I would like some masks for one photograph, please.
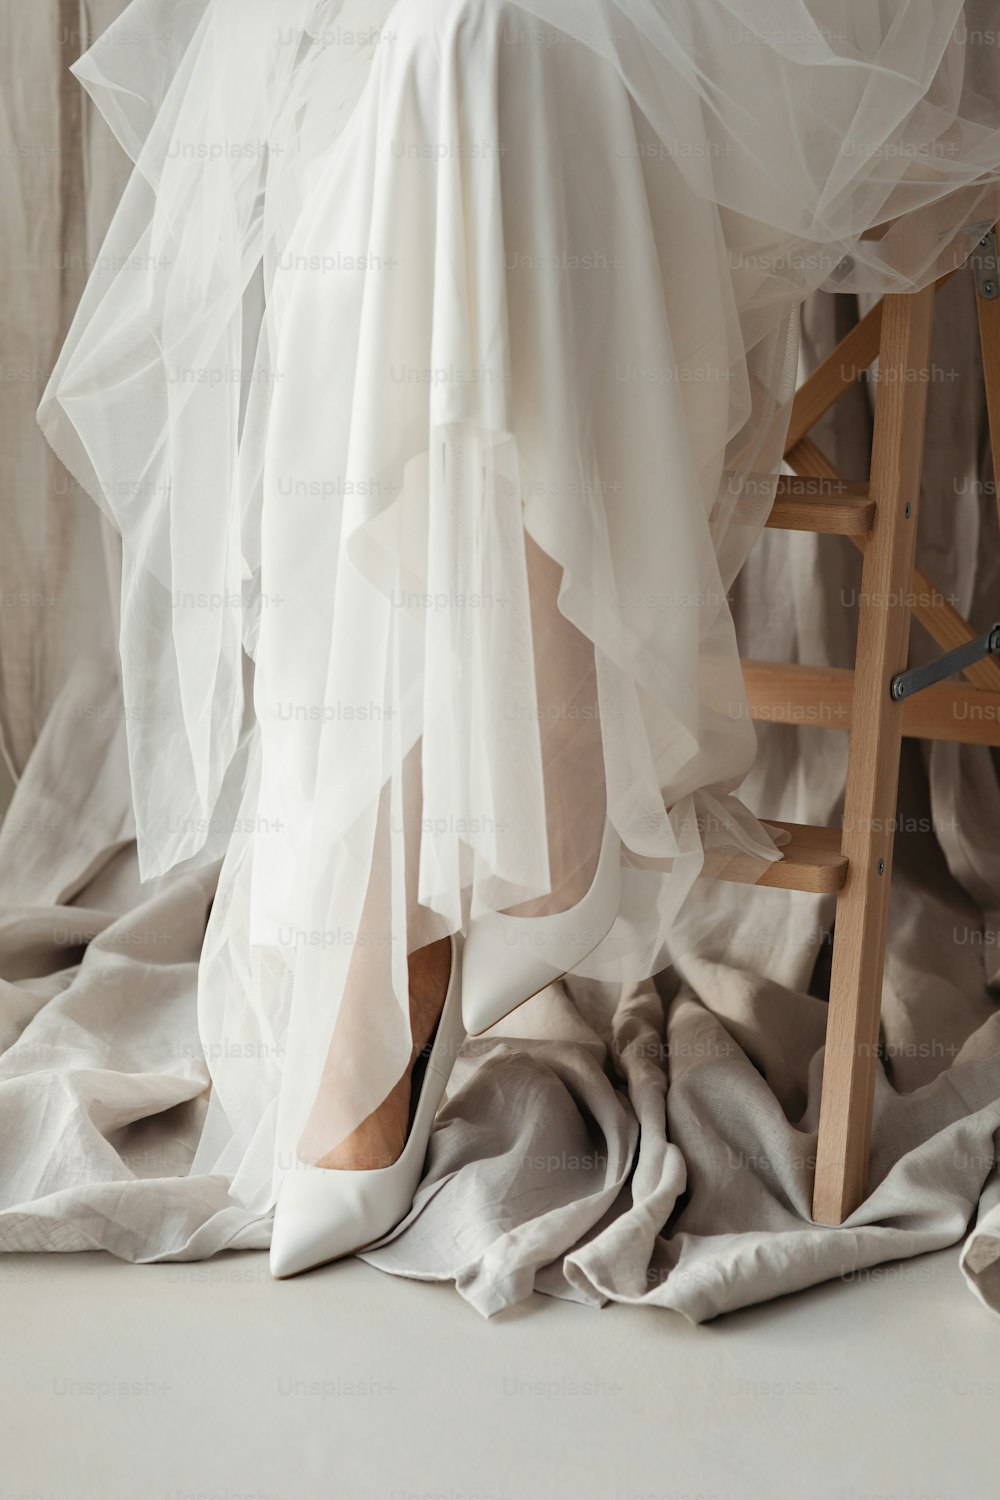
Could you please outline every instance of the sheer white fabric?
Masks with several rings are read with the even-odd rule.
[[[201,968],[201,1031],[213,1068],[215,1125],[203,1138],[200,1169],[236,1172],[233,1193],[262,1210],[298,1146],[328,1058],[350,969],[365,950],[367,1044],[328,1124],[331,1145],[385,1097],[410,1056],[406,954],[475,914],[543,896],[551,881],[546,802],[561,771],[566,806],[589,810],[591,766],[551,761],[538,665],[547,652],[528,563],[534,547],[561,569],[557,609],[592,649],[596,722],[601,790],[625,851],[621,918],[581,971],[593,979],[638,980],[668,961],[672,926],[712,843],[776,858],[772,840],[734,795],[754,756],[727,594],[771,504],[795,370],[794,312],[815,286],[908,289],[967,255],[980,222],[998,217],[997,51],[963,34],[961,5],[862,0],[669,6],[651,1],[295,0],[136,0],[76,69],[137,166],[41,408],[49,440],[121,532],[124,550],[121,645],[132,782],[143,875],[226,855]]]

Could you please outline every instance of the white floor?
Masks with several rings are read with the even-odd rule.
[[[599,1312],[542,1298],[487,1325],[449,1287],[396,1281],[353,1261],[283,1285],[270,1282],[263,1254],[189,1266],[132,1267],[98,1254],[0,1259],[0,1500],[510,1500],[975,1500],[1000,1496],[1000,1322],[982,1309],[962,1285],[955,1250],[805,1293],[695,1329],[675,1314],[609,1308]]]

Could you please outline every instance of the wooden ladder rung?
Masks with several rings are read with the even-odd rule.
[[[708,878],[729,882],[819,894],[837,893],[843,887],[847,871],[847,861],[841,852],[841,833],[839,829],[764,820],[764,826],[786,831],[791,839],[781,850],[782,860],[762,868],[761,860],[738,851],[732,853],[720,867],[709,871]]]
[[[783,475],[779,477],[774,504],[766,524],[770,528],[847,536],[866,536],[872,529],[875,508],[867,483]]]
[[[854,672],[848,670],[821,666],[746,660],[742,663],[751,718],[758,722],[781,723],[797,727],[811,727],[850,730],[853,723]],[[930,686],[903,704],[903,733],[907,738],[1000,747],[1000,692],[982,689],[957,680],[951,680]]]
[[[919,568],[914,568],[912,578],[912,604],[913,616],[945,652],[965,644],[976,638],[973,629],[939,587]],[[837,469],[811,439],[804,439],[786,457],[787,462],[800,474],[836,481],[840,479]],[[965,675],[972,684],[985,690],[1000,691],[1000,662],[991,657],[968,668]],[[865,544],[863,539],[855,538],[854,542],[863,552]]]

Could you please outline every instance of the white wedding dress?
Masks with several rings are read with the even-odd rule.
[[[142,874],[225,858],[200,969],[200,1028],[213,1076],[212,1107],[194,1170],[227,1174],[238,1202],[265,1213],[317,1097],[354,951],[369,947],[368,1044],[335,1106],[335,1133],[347,1134],[389,1093],[408,1055],[407,953],[478,915],[543,896],[550,885],[545,786],[559,780],[566,818],[587,818],[597,783],[623,847],[622,913],[583,971],[609,981],[643,978],[669,962],[672,924],[712,845],[778,858],[772,839],[735,796],[755,753],[727,594],[770,508],[796,370],[798,306],[815,289],[912,290],[967,256],[982,223],[1000,218],[1000,65],[995,47],[964,34],[958,0],[394,0],[137,0],[76,67],[136,167],[42,404],[41,423],[59,455],[122,534],[121,659]],[[531,557],[541,552],[559,568],[558,610],[592,652],[593,693],[571,731],[575,681],[555,736],[538,686],[546,630],[532,614]],[[414,926],[403,857],[414,861],[422,921]],[[378,888],[381,923],[366,921],[365,900]]]

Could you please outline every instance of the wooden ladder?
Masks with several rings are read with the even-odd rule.
[[[717,878],[814,893],[837,893],[837,901],[813,1205],[814,1221],[838,1226],[866,1196],[901,745],[903,736],[1000,745],[1000,658],[989,656],[964,669],[967,681],[945,680],[900,703],[892,697],[891,684],[906,667],[911,616],[915,616],[945,652],[976,640],[974,630],[914,562],[930,367],[934,298],[946,278],[918,294],[887,296],[863,318],[802,386],[793,405],[784,459],[794,475],[781,478],[767,526],[851,537],[864,554],[855,670],[749,661],[743,663],[751,714],[757,720],[846,728],[850,736],[843,828],[833,829],[773,823],[791,834],[780,861],[761,874],[758,861],[735,857]],[[846,481],[809,436],[810,429],[878,358],[879,366],[870,479],[865,485]],[[989,270],[996,241],[989,234],[981,244],[986,272],[977,271],[977,300],[993,453],[1000,462],[1000,291]]]

